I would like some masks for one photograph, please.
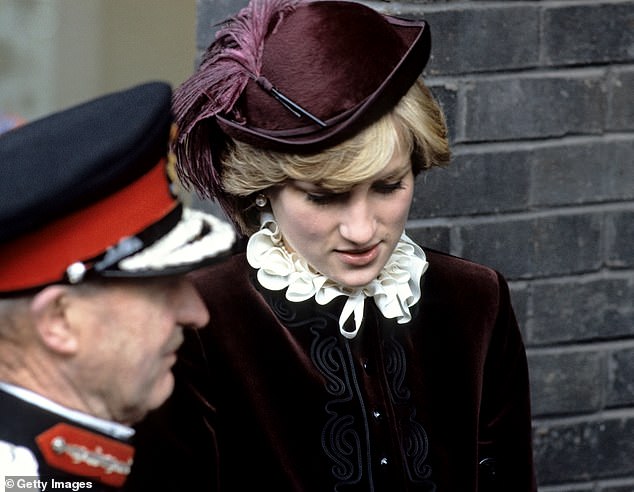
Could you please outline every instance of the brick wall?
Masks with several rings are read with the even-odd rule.
[[[487,264],[501,270],[510,281],[517,314],[525,337],[531,371],[536,463],[541,492],[634,492],[634,14],[634,1],[543,0],[539,1],[448,1],[365,2],[372,6],[397,15],[423,17],[431,23],[433,40],[432,59],[426,71],[426,81],[443,105],[450,126],[454,157],[450,167],[420,176],[408,231],[421,243]],[[198,48],[203,49],[213,37],[211,25],[245,4],[246,0],[200,0],[198,16]]]

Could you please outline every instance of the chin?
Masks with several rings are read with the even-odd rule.
[[[161,406],[169,397],[172,393],[175,385],[174,378],[170,370],[165,376],[159,383],[158,381],[152,396],[148,402],[147,410],[153,410]]]
[[[352,273],[349,275],[343,275],[338,278],[334,279],[339,283],[346,287],[353,288],[360,288],[365,286],[372,282],[379,275],[379,271],[373,272],[360,272]]]

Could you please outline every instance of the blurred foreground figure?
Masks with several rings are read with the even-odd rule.
[[[168,170],[174,160],[168,153],[169,136],[174,133],[170,87],[157,81],[97,99],[14,129],[0,136],[0,420],[0,474],[44,480],[41,490],[51,490],[53,480],[92,490],[118,490],[123,486],[133,461],[134,448],[128,443],[134,432],[130,426],[166,400],[173,388],[172,368],[186,328],[199,328],[209,321],[208,312],[185,273],[216,260],[230,251],[234,238],[233,228],[212,216],[184,208],[172,191]]]

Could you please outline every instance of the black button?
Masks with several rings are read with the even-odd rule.
[[[387,466],[389,463],[389,461],[387,457],[382,457],[379,462],[381,466]]]
[[[377,421],[381,421],[383,417],[382,413],[381,412],[377,410],[373,410],[372,414],[373,418]]]

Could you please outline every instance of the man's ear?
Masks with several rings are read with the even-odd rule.
[[[73,355],[77,350],[79,344],[77,334],[70,322],[67,311],[69,298],[68,293],[68,287],[61,285],[53,285],[44,288],[34,296],[30,304],[30,309],[36,330],[42,343],[49,349],[62,355]]]

